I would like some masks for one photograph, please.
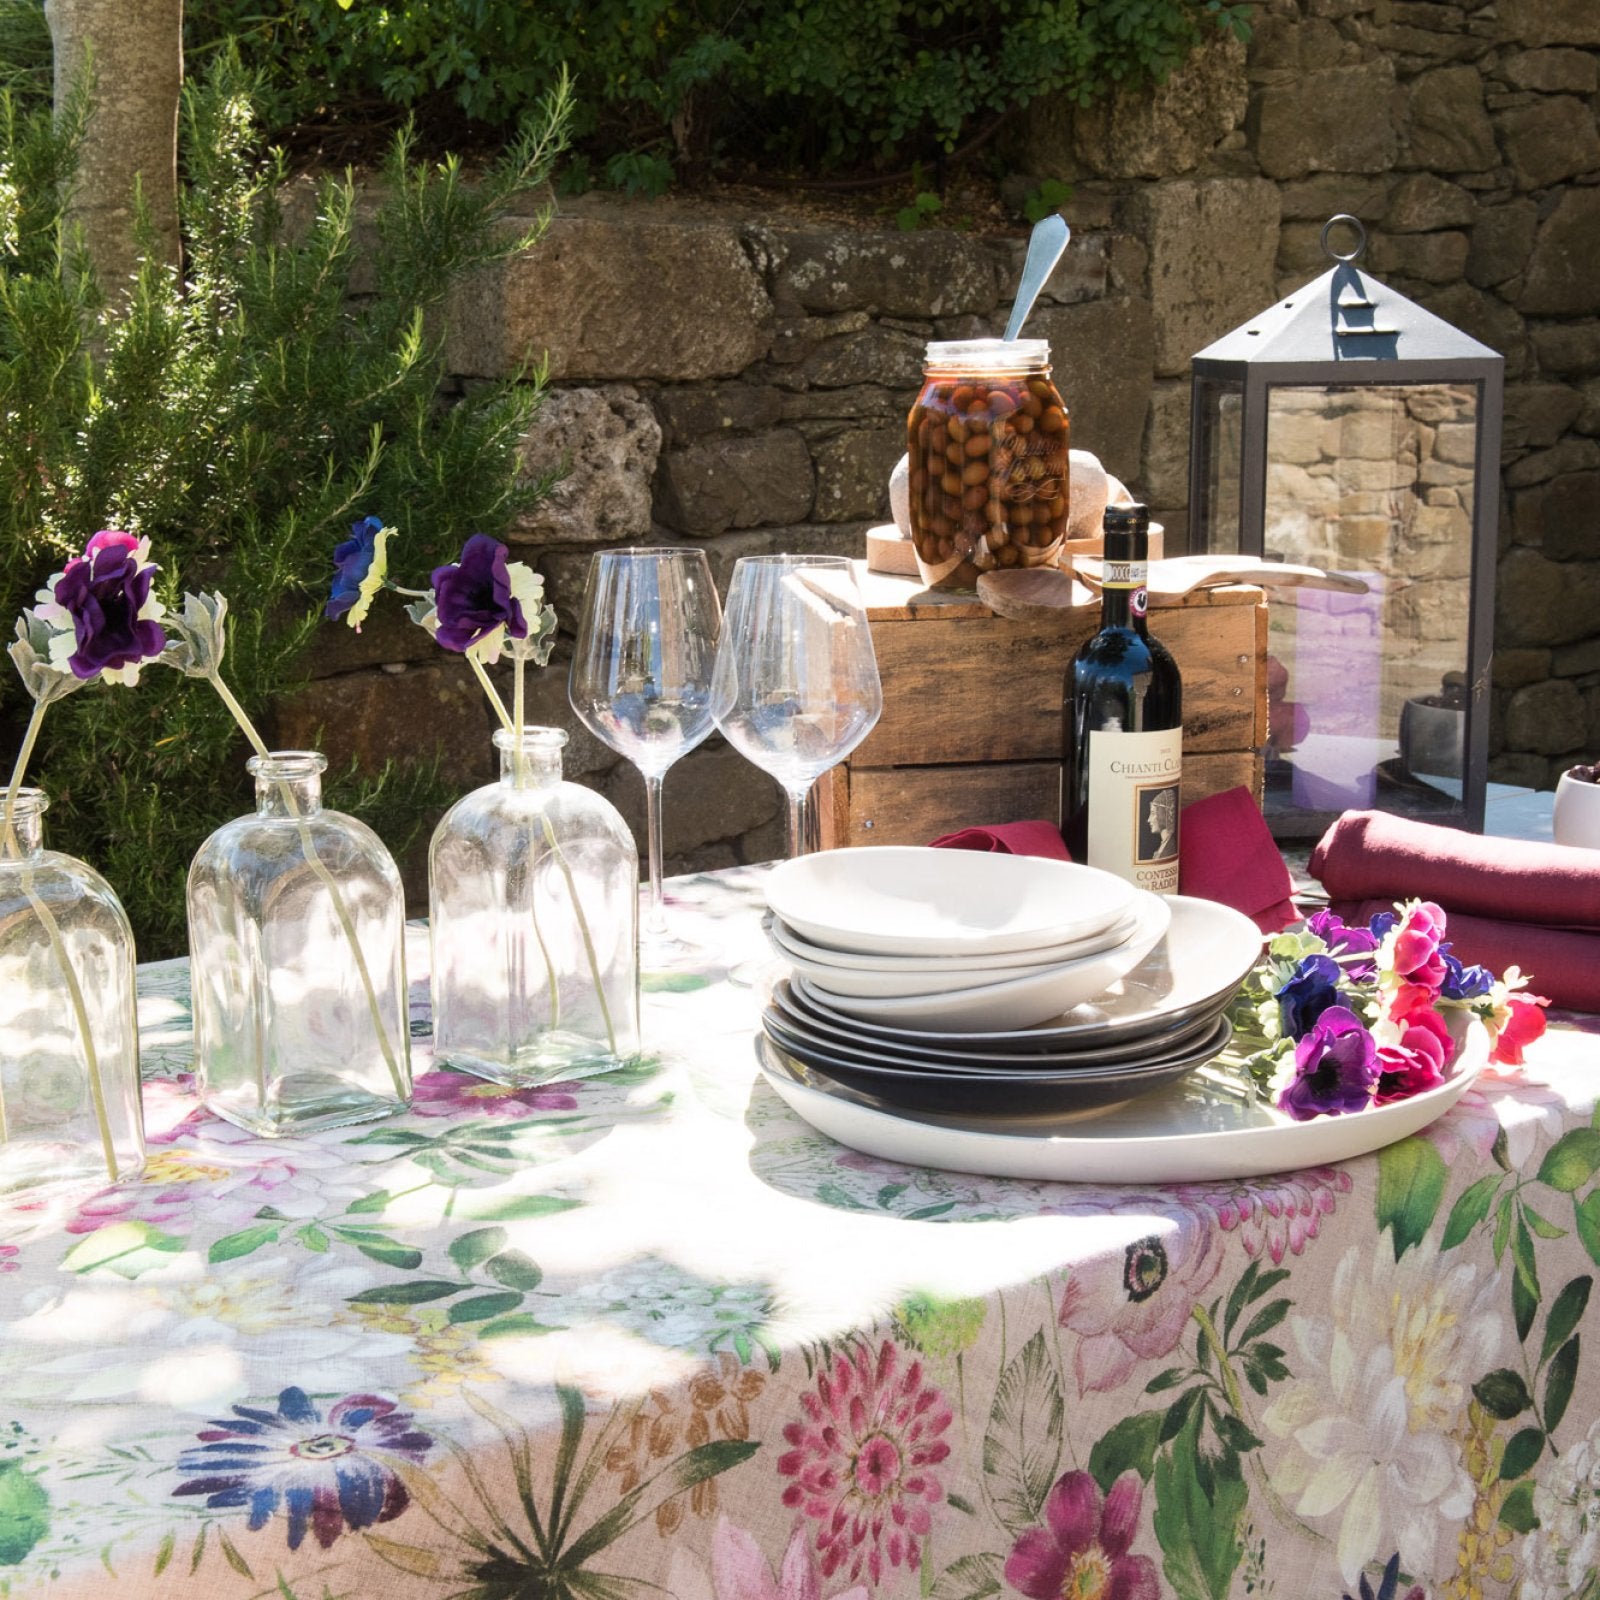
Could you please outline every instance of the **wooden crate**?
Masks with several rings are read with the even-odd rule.
[[[860,563],[857,573],[867,605],[884,692],[884,712],[877,726],[847,762],[822,778],[817,796],[822,845],[919,844],[959,826],[1041,818],[1060,821],[1063,678],[1074,653],[1099,626],[1100,602],[1064,609],[1040,621],[1012,621],[997,616],[975,598],[935,594],[913,579],[870,572]],[[1185,716],[1182,797],[1184,803],[1244,783],[1260,800],[1267,717],[1266,674],[1267,610],[1261,589],[1239,585],[1198,592],[1151,611],[1150,628],[1172,652],[1182,673]]]

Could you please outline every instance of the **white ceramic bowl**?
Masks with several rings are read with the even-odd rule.
[[[1552,819],[1553,838],[1558,844],[1600,850],[1600,784],[1573,777],[1570,772],[1564,772],[1559,779],[1554,800]]]
[[[830,996],[885,998],[947,994],[1057,972],[1064,963],[1057,960],[978,970],[957,968],[934,972],[926,970],[883,971],[828,964],[803,958],[787,950],[781,952],[793,972],[805,978],[814,989]]]
[[[1042,971],[974,987],[911,995],[856,995],[823,990],[824,999],[838,1013],[914,1029],[938,1028],[957,1033],[978,1033],[1025,1028],[1057,1016],[1107,989],[1144,960],[1164,936],[1173,913],[1164,898],[1135,889],[1138,917],[1130,937],[1105,952],[1048,967]],[[801,977],[802,994],[819,989],[812,978]]]
[[[1023,950],[1093,935],[1109,926],[1128,908],[1137,890],[1114,875],[1081,865],[1040,858],[918,847],[869,847],[821,852],[782,863],[766,880],[767,904],[790,928],[819,945],[852,952],[924,956],[991,954]]]

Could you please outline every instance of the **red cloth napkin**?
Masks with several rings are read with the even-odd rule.
[[[1345,812],[1326,832],[1310,858],[1310,871],[1321,880],[1332,901],[1420,898],[1438,903],[1446,912],[1600,934],[1600,851],[1544,843],[1483,836],[1374,811]],[[1531,959],[1518,962],[1532,970]]]
[[[1258,807],[1247,789],[1242,786],[1195,802],[1182,810],[1180,818],[1180,892],[1225,903],[1249,916],[1265,932],[1274,933],[1300,919],[1292,898],[1292,881]],[[1028,821],[962,829],[931,841],[937,847],[1071,859],[1058,828],[1046,821]]]
[[[1530,976],[1530,991],[1546,997],[1556,1006],[1587,1012],[1600,1012],[1600,931],[1584,932],[1472,915],[1446,906],[1447,934],[1452,954],[1468,965],[1485,965],[1498,976],[1513,964]],[[1349,923],[1365,923],[1376,913],[1395,909],[1391,900],[1373,898],[1356,901],[1335,901],[1331,908]]]

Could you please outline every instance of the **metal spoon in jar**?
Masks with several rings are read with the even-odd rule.
[[[1004,336],[1008,342],[1017,339],[1039,293],[1056,265],[1070,238],[1070,226],[1059,214],[1051,214],[1038,222],[1033,229],[1019,286]]]

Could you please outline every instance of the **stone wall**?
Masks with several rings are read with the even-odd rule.
[[[1581,752],[1600,757],[1600,10],[1597,0],[1264,0],[1249,47],[1218,40],[1157,91],[1119,95],[1088,111],[1035,107],[1009,155],[1014,202],[1048,176],[1072,182],[1073,241],[1028,327],[1051,341],[1057,382],[1071,409],[1073,438],[1149,499],[1174,551],[1185,548],[1190,355],[1325,268],[1318,230],[1338,210],[1361,217],[1371,242],[1362,266],[1506,355],[1507,383],[1491,777],[1546,787]],[[542,246],[464,288],[448,317],[449,364],[463,386],[512,372],[530,352],[548,351],[554,388],[526,448],[529,472],[565,467],[567,477],[516,533],[521,550],[543,570],[570,631],[594,547],[641,540],[704,544],[722,581],[738,555],[773,549],[861,552],[864,528],[885,518],[887,473],[900,452],[926,341],[998,332],[1020,269],[1024,235],[884,231],[692,200],[629,203],[592,196],[564,206]],[[489,773],[489,729],[458,663],[442,662],[413,628],[379,624],[321,654],[324,677],[284,712],[289,731],[325,728],[325,743],[374,758],[428,743],[414,721],[418,687],[439,712],[430,724],[463,786]],[[773,783],[713,740],[668,775],[665,848],[673,866],[713,866],[775,854],[781,839],[779,795]],[[576,729],[568,770],[599,787],[642,827],[642,785],[634,772]],[[570,726],[561,653],[536,687],[537,714]]]

